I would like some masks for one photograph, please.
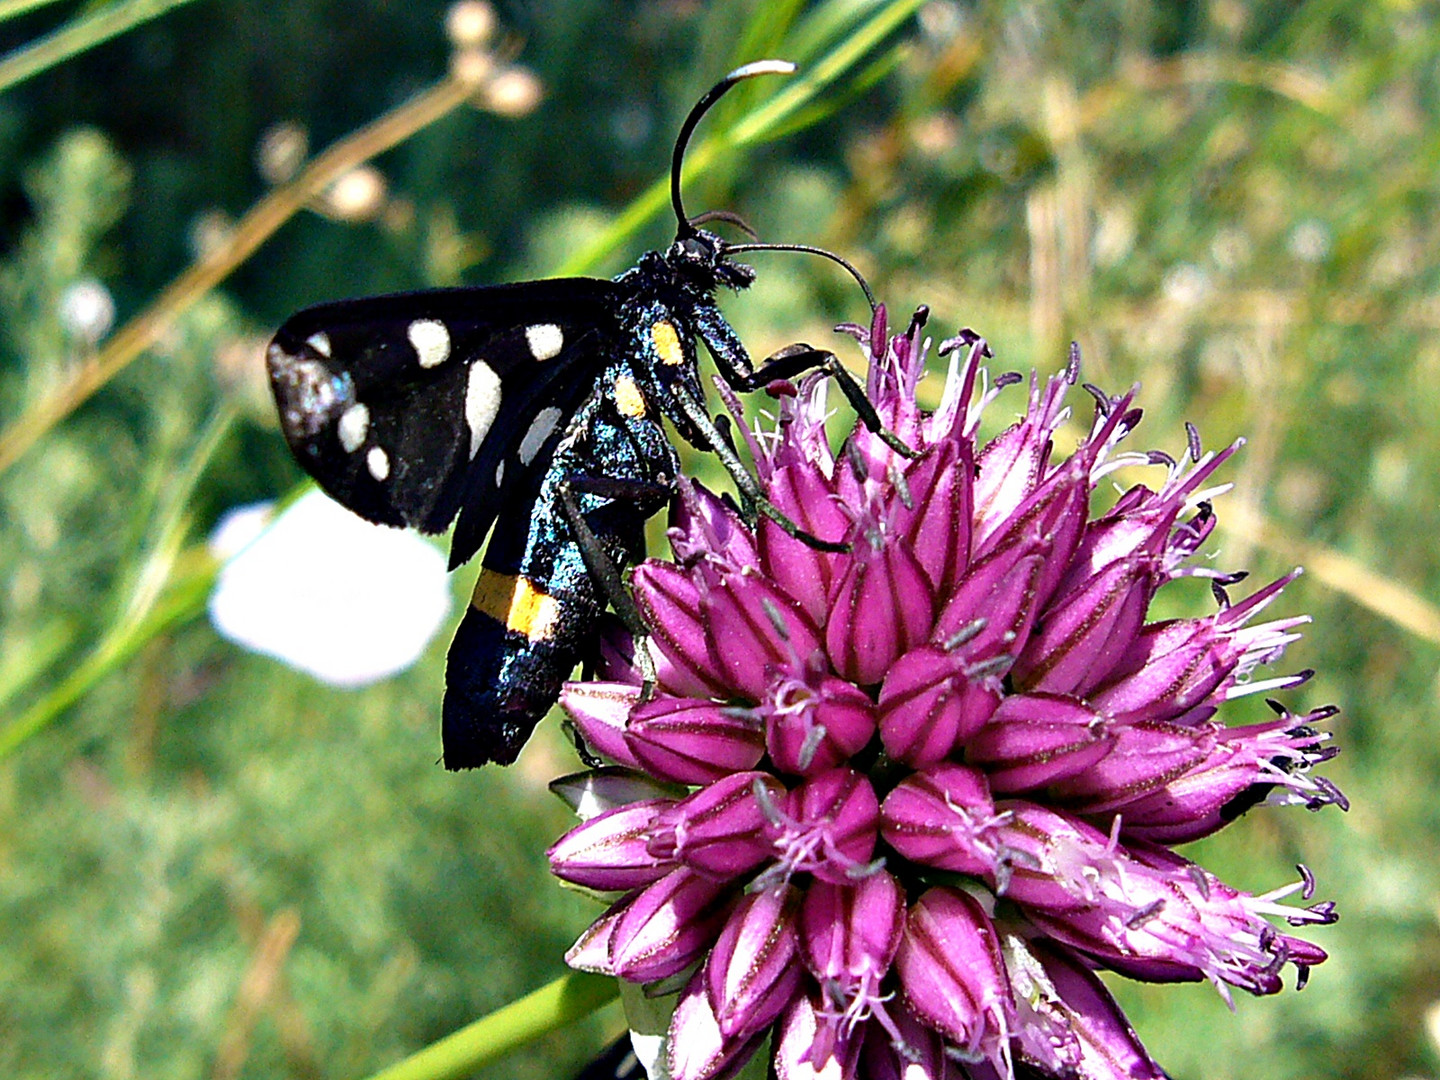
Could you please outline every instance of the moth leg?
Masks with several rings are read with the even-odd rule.
[[[561,508],[575,540],[588,574],[633,636],[645,635],[645,627],[632,597],[625,586],[620,568],[605,549],[585,519],[576,497],[576,492],[594,494],[608,498],[626,498],[657,493],[657,486],[646,482],[590,477],[572,473],[556,486]]]
[[[717,430],[731,453],[738,457],[738,451],[734,436],[732,421],[727,414],[721,413],[714,417],[714,422]],[[747,521],[754,521],[757,513],[755,505],[742,489],[739,493],[739,509],[742,517]]]
[[[719,432],[702,402],[698,401],[679,384],[671,386],[672,397],[680,410],[706,441],[710,450],[714,453],[733,480],[743,499],[748,499],[758,512],[771,519],[790,536],[815,550],[833,553],[845,553],[851,549],[847,543],[824,540],[806,531],[766,499],[756,483],[735,452]]]
[[[810,370],[822,370],[835,381],[863,424],[895,452],[905,458],[916,458],[918,453],[892,432],[885,429],[873,405],[866,396],[863,388],[833,353],[803,344],[792,345],[779,351],[766,360],[759,370],[753,370],[747,351],[714,304],[698,307],[695,313],[697,329],[715,361],[717,368],[727,384],[738,392],[752,392],[777,379],[788,379]],[[917,310],[910,332],[913,336],[918,325],[923,325],[928,310]]]
[[[754,391],[777,379],[788,379],[810,370],[822,371],[834,380],[865,427],[888,447],[905,458],[914,458],[920,455],[891,431],[885,428],[877,412],[857,380],[831,351],[812,348],[807,344],[799,343],[781,349],[766,360],[761,368],[742,380],[742,385],[734,386],[737,391]]]
[[[653,659],[647,645],[649,634],[634,599],[624,583],[621,569],[605,550],[584,517],[576,497],[576,491],[613,499],[635,499],[669,494],[669,487],[641,480],[589,476],[576,473],[567,477],[557,485],[560,506],[574,537],[587,571],[632,636],[635,647],[634,659],[642,677],[641,702],[648,701],[653,697],[656,681]]]

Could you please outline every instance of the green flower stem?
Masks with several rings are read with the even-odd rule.
[[[6,56],[0,63],[0,93],[89,49],[193,0],[122,0],[73,19],[54,32]],[[38,4],[20,5],[20,9]]]
[[[373,1075],[370,1080],[458,1080],[469,1075],[482,1066],[547,1033],[571,1024],[618,997],[616,979],[587,973],[572,972],[444,1038],[404,1060]]]

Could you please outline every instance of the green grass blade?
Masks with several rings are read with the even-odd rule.
[[[722,153],[772,138],[809,103],[858,64],[919,9],[925,0],[897,0],[887,3],[835,47],[757,109],[744,115],[734,126],[710,134],[689,150],[683,174],[687,182],[705,173]],[[638,197],[591,243],[579,249],[555,271],[555,277],[591,273],[593,268],[632,240],[635,234],[669,204],[668,179],[660,179]]]

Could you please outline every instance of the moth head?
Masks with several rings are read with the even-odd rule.
[[[750,266],[732,261],[729,256],[729,245],[718,236],[700,229],[693,229],[690,233],[679,235],[664,255],[665,262],[678,277],[707,291],[712,291],[720,286],[736,289],[747,288],[755,280],[755,271]]]

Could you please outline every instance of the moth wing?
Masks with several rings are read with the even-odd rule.
[[[517,452],[541,408],[559,407],[561,427],[598,373],[619,334],[613,314],[621,298],[615,283],[596,279],[558,279],[507,285],[400,294],[326,304],[300,312],[281,325],[267,351],[267,365],[285,436],[301,466],[334,498],[367,520],[437,532],[447,528],[465,499],[499,499],[506,485],[494,483],[496,466]]]

